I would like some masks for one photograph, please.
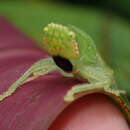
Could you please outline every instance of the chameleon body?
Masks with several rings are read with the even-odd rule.
[[[107,92],[112,93],[118,96],[122,93],[125,92],[120,90],[116,89],[113,74],[113,70],[108,67],[103,60],[98,52],[94,43],[92,39],[89,35],[77,28],[73,26],[63,26],[59,24],[50,23],[43,30],[43,46],[45,51],[47,51],[50,56],[49,58],[46,58],[39,61],[33,64],[17,81],[13,83],[7,91],[0,95],[0,99],[1,101],[12,94],[15,90],[23,84],[30,81],[35,79],[41,76],[54,71],[58,71],[59,72],[65,76],[73,77],[82,80],[86,81],[86,83],[81,84],[73,86],[66,94],[63,99],[67,102],[72,102],[75,98],[75,94],[87,91],[90,91],[94,89],[101,89]]]

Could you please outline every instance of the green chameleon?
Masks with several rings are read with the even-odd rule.
[[[113,74],[113,70],[107,66],[99,54],[93,41],[89,35],[77,28],[73,26],[63,26],[59,24],[50,23],[44,29],[43,44],[44,50],[51,56],[48,58],[46,58],[39,61],[33,64],[16,82],[14,82],[10,88],[0,96],[1,101],[5,98],[9,96],[19,87],[23,84],[27,82],[31,81],[39,77],[40,76],[47,74],[51,72],[57,71],[64,75],[64,76],[73,77],[80,80],[87,81],[83,83],[78,85],[73,86],[66,94],[64,97],[64,101],[69,102],[75,100],[75,95],[82,92],[97,90],[104,91],[104,93],[108,93],[108,95],[113,95],[116,97],[122,97],[116,100],[121,103],[122,99],[123,101],[124,99],[122,95],[126,92],[125,91],[116,89],[116,86]],[[127,111],[127,116],[130,116],[129,111]]]

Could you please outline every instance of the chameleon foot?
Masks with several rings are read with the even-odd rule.
[[[74,94],[70,91],[68,92],[67,93],[64,97],[64,101],[69,102],[70,102],[74,101],[75,97],[74,99]]]

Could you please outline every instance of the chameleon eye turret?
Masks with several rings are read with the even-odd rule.
[[[66,58],[73,58],[71,59],[76,58],[80,55],[79,54],[78,45],[75,39],[76,38],[76,34],[67,27],[65,26],[63,26],[59,24],[50,23],[52,24],[49,24],[44,28],[43,33],[44,31],[43,42],[43,46],[46,51],[51,55],[56,56],[60,56]]]

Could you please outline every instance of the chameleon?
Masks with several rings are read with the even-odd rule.
[[[33,64],[22,76],[11,85],[7,91],[3,92],[0,96],[0,101],[4,100],[7,97],[13,94],[16,90],[16,89],[22,85],[48,73],[56,71],[60,73],[64,76],[76,78],[76,79],[84,81],[82,84],[79,84],[74,86],[69,90],[68,91],[64,97],[64,101],[69,102],[71,102],[75,100],[75,96],[76,94],[97,89],[103,90],[106,92],[111,93],[117,96],[120,96],[120,94],[124,94],[125,92],[124,90],[120,90],[115,87],[114,73],[112,69],[105,63],[103,59],[99,53],[93,40],[87,33],[74,26],[70,25],[71,26],[64,26],[60,24],[51,23],[47,25],[46,25],[43,30],[43,41],[42,45],[44,49],[49,55],[49,57],[47,58],[42,59]]]

